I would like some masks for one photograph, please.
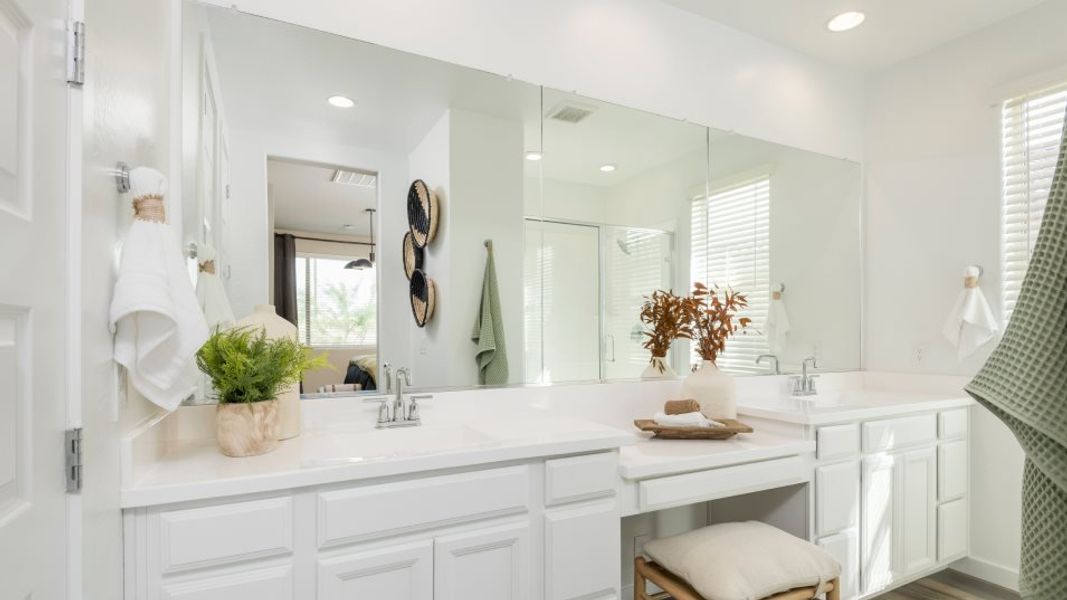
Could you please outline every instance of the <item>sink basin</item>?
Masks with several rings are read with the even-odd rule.
[[[302,465],[316,466],[341,462],[354,462],[431,454],[489,446],[497,443],[495,439],[465,425],[448,426],[423,426],[389,429],[333,429],[307,433],[300,438]]]

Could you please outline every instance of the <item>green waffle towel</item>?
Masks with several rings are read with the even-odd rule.
[[[481,300],[471,339],[477,346],[475,357],[478,367],[478,383],[484,385],[502,385],[507,383],[509,374],[505,340],[498,287],[491,243],[488,243],[488,251],[482,288]]]
[[[1020,593],[1026,599],[1055,600],[1067,599],[1067,163],[1067,138],[1066,134],[1061,144],[1057,166],[1040,230],[1018,300],[1001,341],[973,381],[966,386],[966,391],[1008,425],[1027,454],[1023,482]]]

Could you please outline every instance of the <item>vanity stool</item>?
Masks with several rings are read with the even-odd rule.
[[[749,521],[714,525],[675,536],[654,540],[645,544],[644,551],[653,561],[639,557],[634,560],[634,600],[652,600],[669,597],[675,600],[807,600],[825,595],[826,600],[840,600],[840,565],[825,550],[762,522]],[[648,595],[645,582],[652,582],[665,591],[664,595]]]

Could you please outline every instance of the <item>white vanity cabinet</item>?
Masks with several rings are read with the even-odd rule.
[[[379,598],[393,600],[604,600],[618,598],[620,582],[617,482],[618,454],[612,451],[439,473],[434,472],[281,491],[253,496],[126,509],[126,600],[259,600]]]
[[[869,596],[898,582],[932,570],[967,554],[968,425],[969,408],[955,408],[894,417],[809,426],[817,442],[813,511],[814,541],[835,556],[843,565],[843,598]]]

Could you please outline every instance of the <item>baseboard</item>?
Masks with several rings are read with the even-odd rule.
[[[949,568],[1017,592],[1019,588],[1018,582],[1019,576],[1018,570],[975,557],[966,557],[950,564]]]

